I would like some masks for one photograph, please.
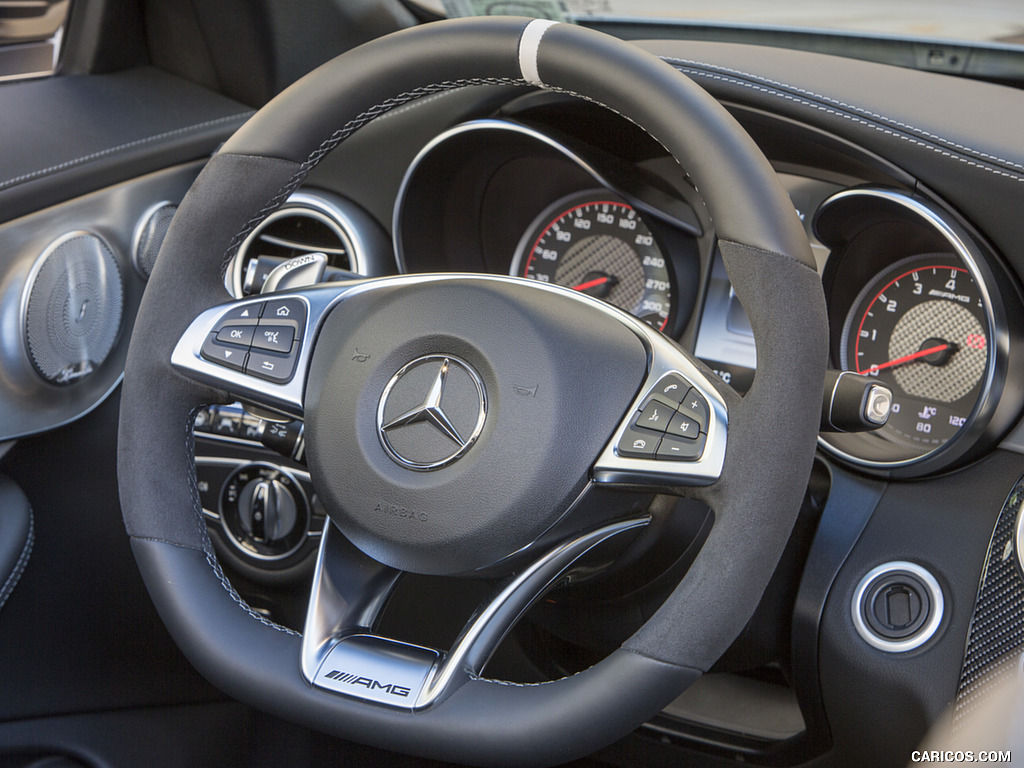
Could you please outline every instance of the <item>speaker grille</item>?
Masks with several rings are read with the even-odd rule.
[[[135,268],[144,279],[148,280],[152,272],[159,251],[177,207],[171,203],[164,203],[149,212],[140,223],[136,231],[135,240],[132,256]]]
[[[89,374],[107,358],[119,332],[123,310],[123,287],[117,262],[109,247],[97,236],[86,233],[74,233],[54,242],[42,256],[29,286],[25,322],[26,345],[32,362],[39,374],[51,383],[68,384]]]

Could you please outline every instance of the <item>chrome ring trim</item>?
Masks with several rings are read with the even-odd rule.
[[[920,456],[898,461],[876,461],[855,456],[830,445],[826,435],[819,435],[818,444],[827,452],[848,463],[866,468],[891,470],[909,467],[929,461],[942,454],[948,454],[957,446],[970,446],[979,438],[997,405],[992,395],[998,377],[1005,371],[1009,345],[1009,333],[1005,323],[997,320],[991,289],[980,265],[984,264],[984,256],[971,237],[956,224],[947,220],[943,212],[923,201],[896,190],[881,188],[856,188],[839,192],[824,201],[815,214],[815,218],[828,207],[836,202],[863,197],[890,202],[903,208],[917,216],[945,239],[972,277],[982,298],[987,331],[990,341],[991,356],[987,365],[982,390],[965,426],[944,444]]]
[[[95,237],[111,253],[120,274],[122,268],[119,262],[119,252],[113,248],[107,239],[92,231],[81,229],[67,232],[49,243],[35,260],[26,278],[21,294],[19,310],[19,319],[21,326],[22,348],[24,359],[30,370],[36,371],[28,344],[28,338],[27,329],[29,304],[33,287],[40,271],[48,258],[61,244],[80,237]],[[123,275],[119,274],[122,284],[122,291],[127,294],[123,281]]]
[[[901,653],[916,649],[921,646],[934,636],[942,622],[945,610],[943,591],[934,576],[922,566],[906,561],[893,561],[878,566],[867,573],[860,581],[854,593],[851,603],[851,613],[853,622],[857,632],[864,641],[878,650],[890,653]],[[866,591],[873,581],[884,575],[901,571],[910,572],[921,580],[928,590],[931,606],[930,615],[927,621],[914,635],[902,640],[889,640],[875,633],[866,622],[862,614],[861,607]]]
[[[592,178],[600,188],[619,197],[637,210],[669,221],[685,230],[691,229],[689,225],[622,190],[597,169],[592,163],[580,154],[559,141],[529,126],[509,120],[486,118],[467,122],[456,126],[436,136],[419,151],[410,164],[400,184],[392,214],[392,226],[395,254],[399,272],[405,273],[407,269],[405,261],[402,228],[402,213],[409,185],[423,161],[439,146],[455,136],[480,131],[499,131],[516,134],[530,138],[558,152]]]
[[[1017,562],[1022,578],[1024,578],[1024,503],[1018,512],[1014,542],[1016,552]],[[1022,673],[1024,673],[1024,655],[1022,655]]]
[[[216,512],[204,509],[210,519],[218,521],[226,537],[237,551],[249,558],[266,562],[279,561],[292,555],[304,546],[312,536],[310,525],[312,521],[312,505],[299,480],[300,476],[306,482],[312,482],[308,473],[289,469],[271,462],[213,457],[198,456],[194,459],[196,466],[214,466],[233,467],[232,471],[221,485],[217,495],[218,508]],[[227,527],[227,523],[220,509],[220,505],[226,487],[237,469],[252,465],[267,467],[287,476],[292,482],[301,498],[297,500],[303,504],[306,511],[305,534],[302,540],[289,550],[279,555],[264,555],[242,548],[234,536]]]
[[[362,231],[362,224],[357,221],[358,216],[346,210],[347,206],[352,204],[342,198],[309,190],[292,193],[282,206],[265,218],[245,239],[234,256],[225,274],[225,284],[230,294],[236,298],[241,298],[244,274],[242,257],[266,226],[273,222],[291,215],[307,215],[323,223],[339,236],[348,251],[352,270],[355,274],[366,275],[368,266],[369,238]]]
[[[486,419],[488,403],[483,381],[478,373],[468,362],[454,355],[433,354],[420,357],[406,364],[392,376],[381,395],[378,404],[376,419],[378,438],[386,453],[401,466],[418,471],[431,471],[440,469],[453,463],[467,453],[477,441],[482,431]],[[393,446],[389,437],[389,425],[384,423],[384,415],[388,398],[394,387],[404,375],[415,367],[432,360],[442,361],[442,372],[451,363],[455,363],[470,376],[475,386],[478,399],[478,416],[471,433],[452,454],[440,460],[431,462],[416,462],[405,457]],[[442,378],[441,390],[438,394],[438,409],[444,386]],[[426,411],[426,402],[422,407]]]

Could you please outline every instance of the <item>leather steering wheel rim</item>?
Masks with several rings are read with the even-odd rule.
[[[320,730],[379,746],[442,759],[476,763],[535,765],[560,762],[591,752],[643,723],[718,659],[752,614],[789,538],[813,459],[827,347],[824,299],[806,236],[771,167],[748,136],[718,103],[669,65],[626,43],[580,27],[519,19],[488,18],[428,24],[371,42],[319,68],[274,99],[221,148],[186,196],[170,228],[136,321],[124,379],[119,442],[119,482],[126,525],[142,575],[162,618],[188,659],[216,685],[235,697]],[[387,709],[309,687],[298,673],[299,636],[247,608],[217,566],[203,522],[192,463],[191,422],[198,405],[222,401],[224,393],[199,385],[170,369],[171,350],[194,318],[210,306],[229,300],[222,279],[227,262],[253,227],[288,196],[328,152],[374,118],[424,95],[478,85],[538,87],[579,95],[629,117],[663,144],[692,177],[711,214],[730,278],[752,321],[759,364],[754,385],[743,399],[721,386],[731,417],[722,478],[706,488],[676,490],[705,501],[715,512],[714,526],[694,566],[655,616],[611,656],[586,671],[551,683],[523,686],[473,678],[436,707],[417,712]]]

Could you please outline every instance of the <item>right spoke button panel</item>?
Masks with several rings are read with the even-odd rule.
[[[668,461],[698,461],[703,454],[706,442],[710,407],[703,395],[679,374],[671,373],[661,378],[651,390],[634,416],[616,447],[617,455],[632,458],[652,458]]]

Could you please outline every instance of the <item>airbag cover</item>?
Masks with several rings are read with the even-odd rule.
[[[470,277],[424,281],[412,276],[379,282],[344,300],[326,319],[316,343],[306,392],[307,458],[321,498],[332,520],[354,544],[378,561],[403,570],[428,574],[456,574],[488,567],[529,544],[560,519],[588,482],[590,468],[634,398],[646,372],[647,352],[639,338],[612,313],[586,299],[530,283]],[[478,439],[456,457],[433,470],[403,465],[393,454],[419,460],[459,451],[459,445],[426,417],[387,431],[395,450],[390,452],[378,428],[426,402],[445,358],[452,360],[440,407],[464,442],[475,422],[477,389],[466,367],[477,373],[486,399],[486,412]]]

